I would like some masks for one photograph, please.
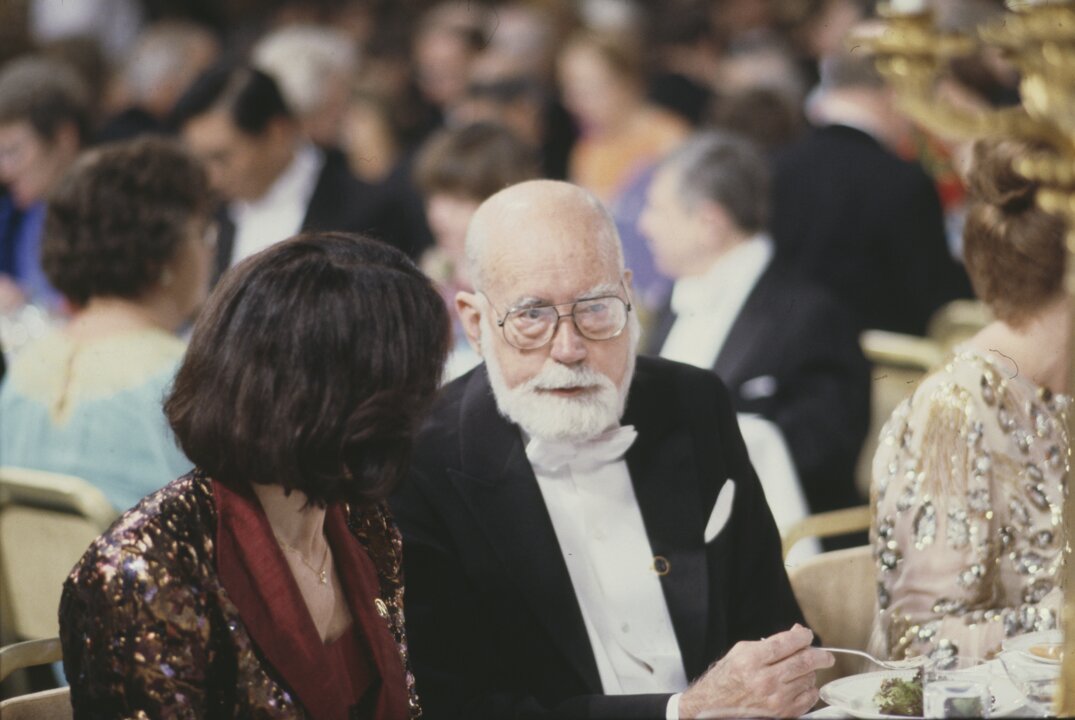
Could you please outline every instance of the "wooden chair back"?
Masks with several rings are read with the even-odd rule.
[[[864,354],[871,364],[871,418],[866,440],[860,453],[856,469],[856,485],[862,498],[868,499],[872,473],[872,464],[881,429],[899,403],[911,394],[923,376],[943,360],[944,354],[940,346],[932,340],[914,336],[875,330],[868,330],[863,333],[860,340]]]
[[[99,489],[77,477],[20,468],[2,467],[0,471],[0,620],[0,639],[4,642],[55,637],[58,633],[57,610],[63,582],[73,566],[89,545],[115,518],[116,512]]]
[[[69,720],[74,717],[70,699],[69,688],[63,687],[24,694],[0,700],[0,717],[4,720]],[[15,671],[39,665],[55,663],[62,659],[62,652],[59,638],[53,637],[45,639],[28,641],[0,647],[0,681],[4,680]]]
[[[808,624],[827,646],[867,650],[876,611],[876,571],[870,546],[861,546],[822,553],[789,570],[789,579]],[[818,684],[863,671],[862,662],[853,656],[837,654],[835,666],[818,673]]]

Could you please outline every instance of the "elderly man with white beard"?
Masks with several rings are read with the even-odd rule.
[[[513,185],[488,199],[476,212],[467,234],[467,260],[476,291],[457,295],[457,308],[469,338],[484,359],[483,365],[446,386],[416,442],[412,476],[391,503],[402,532],[410,658],[427,718],[688,718],[726,715],[792,716],[804,713],[816,702],[815,670],[832,665],[832,655],[812,647],[813,635],[805,626],[781,561],[779,536],[743,444],[726,390],[714,374],[662,359],[635,359],[639,323],[632,309],[631,282],[612,220],[594,196],[568,183],[540,180]]]

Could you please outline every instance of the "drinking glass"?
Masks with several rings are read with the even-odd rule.
[[[923,709],[926,718],[988,718],[991,707],[991,695],[989,687],[989,673],[981,658],[968,656],[953,656],[931,660],[924,668]]]
[[[1000,655],[1001,662],[1008,676],[1027,702],[1027,706],[1039,717],[1051,716],[1054,712],[1056,694],[1061,672],[1061,663],[1054,661],[1040,659],[1026,651],[1006,651]]]

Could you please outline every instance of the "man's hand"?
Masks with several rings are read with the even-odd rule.
[[[814,634],[808,629],[797,624],[791,629],[756,642],[739,642],[721,659],[712,666],[687,689],[680,698],[679,713],[682,720],[707,717],[740,716],[799,717],[808,711],[818,700],[815,670],[832,666],[835,660],[830,653],[810,647]]]

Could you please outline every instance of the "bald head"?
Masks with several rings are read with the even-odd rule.
[[[597,198],[582,188],[566,182],[549,180],[532,180],[510,186],[488,198],[478,209],[471,220],[466,237],[466,256],[469,274],[477,289],[486,290],[497,286],[506,265],[517,266],[532,263],[543,265],[551,263],[585,263],[596,275],[612,270],[618,275],[624,271],[623,254],[617,230],[610,214]]]
[[[640,326],[630,300],[631,274],[624,266],[619,238],[609,213],[591,193],[565,182],[538,180],[515,184],[493,195],[478,208],[468,230],[466,249],[469,270],[476,292],[458,292],[455,304],[468,339],[484,358],[489,382],[501,413],[531,436],[558,439],[587,439],[617,424],[622,414],[633,371]]]

